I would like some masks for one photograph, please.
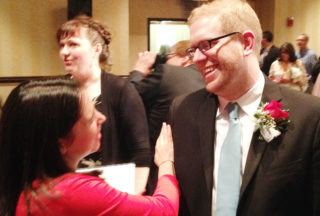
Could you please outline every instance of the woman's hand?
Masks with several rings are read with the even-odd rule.
[[[163,164],[168,163],[168,162],[173,163],[174,161],[174,152],[172,134],[170,125],[163,123],[162,127],[161,132],[157,140],[155,149],[156,149],[155,155],[155,159],[154,160],[156,165],[159,167]]]

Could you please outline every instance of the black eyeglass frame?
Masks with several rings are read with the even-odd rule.
[[[232,32],[221,36],[208,40],[205,41],[208,42],[209,46],[209,49],[201,49],[199,46],[195,47],[191,47],[186,50],[186,52],[189,58],[193,58],[194,54],[197,48],[198,50],[198,47],[200,51],[204,53],[205,52],[212,48],[211,43],[214,41],[220,40],[220,39],[231,36],[235,34],[242,34],[239,32]]]

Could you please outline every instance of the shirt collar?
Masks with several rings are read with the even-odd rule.
[[[262,74],[262,72],[260,72],[260,75],[258,80],[251,89],[242,96],[236,100],[236,101],[244,112],[248,115],[250,116],[254,116],[254,114],[256,111],[261,101],[263,91],[265,83],[265,80]]]
[[[273,45],[274,44],[270,44],[266,47],[266,51],[269,52],[271,48]]]
[[[250,89],[243,95],[235,101],[245,113],[245,114],[253,117],[261,101],[263,91],[265,83],[265,80],[263,75],[261,71],[259,77],[259,78],[252,88]],[[221,112],[219,108],[217,112],[217,117],[220,116]]]

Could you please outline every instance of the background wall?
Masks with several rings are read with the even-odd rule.
[[[60,24],[66,20],[67,13],[66,0],[48,0],[44,1],[40,0],[30,0],[26,1],[14,0],[1,0],[0,15],[0,33],[0,48],[1,52],[0,61],[0,76],[26,76],[35,75],[33,76],[52,74],[59,74],[63,73],[63,67],[58,60],[58,46],[55,37],[55,33]]]
[[[274,42],[279,46],[285,42],[290,42],[296,45],[295,38],[301,33],[305,33],[309,35],[309,41],[308,46],[316,52],[319,57],[320,53],[320,28],[319,24],[320,16],[320,0],[286,0],[275,0],[275,7],[274,26],[275,38]],[[286,26],[286,18],[292,16],[294,17],[294,24],[291,28]]]
[[[30,0],[26,1],[16,0],[1,0],[0,15],[0,77],[9,76],[36,76],[65,74],[58,55],[58,46],[55,37],[56,29],[67,20],[67,0]],[[92,11],[93,17],[105,23],[110,29],[112,34],[111,51],[113,55],[113,64],[112,73],[120,75],[127,75],[136,61],[138,52],[147,50],[147,18],[187,18],[191,10],[201,3],[190,0],[93,0]],[[266,1],[248,0],[259,16],[263,30],[272,30],[275,36],[274,43],[279,46],[284,42],[290,42],[294,44],[296,36],[301,32],[307,33],[310,37],[309,47],[316,51],[320,55],[320,41],[318,37],[320,29],[315,22],[320,19],[320,0],[270,0]],[[0,97],[5,98],[17,83],[1,83],[0,88]],[[293,27],[286,27],[286,19],[291,15],[295,18]]]

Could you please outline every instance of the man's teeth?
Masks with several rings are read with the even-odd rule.
[[[205,73],[209,73],[213,71],[214,71],[215,68],[211,67],[210,68],[206,68]]]

